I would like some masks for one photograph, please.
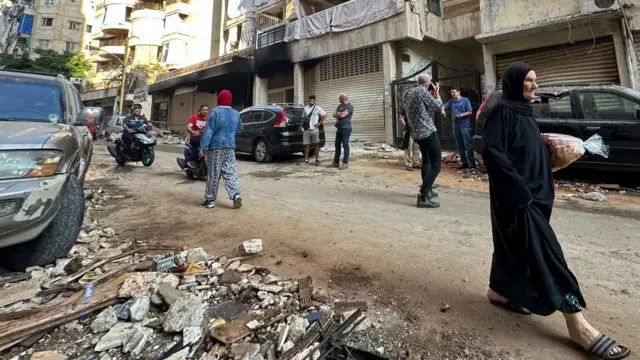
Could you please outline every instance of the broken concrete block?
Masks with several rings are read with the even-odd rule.
[[[109,307],[103,311],[97,316],[93,322],[90,327],[92,332],[95,333],[105,332],[109,330],[118,322],[118,318],[115,311],[113,307]]]
[[[253,239],[243,242],[243,243],[239,248],[239,252],[243,255],[248,255],[258,253],[262,251],[263,251],[263,244],[261,239]]]
[[[198,262],[207,261],[209,258],[208,254],[202,249],[204,248],[195,248],[187,250],[187,254],[186,261],[189,262]]]
[[[254,360],[257,355],[261,356],[260,351],[260,345],[252,343],[241,343],[237,344],[232,344],[230,352],[232,359]]]
[[[146,329],[138,325],[134,327],[128,340],[123,343],[123,352],[130,354],[133,359],[137,358],[141,354],[143,349],[151,335],[153,331],[149,329]]]
[[[135,297],[132,299],[133,301],[129,310],[130,314],[131,321],[138,322],[144,320],[147,316],[149,312],[150,308],[150,298],[147,296],[140,297]]]
[[[254,286],[255,289],[261,291],[277,294],[283,291],[284,287],[277,285],[273,285],[259,284]]]
[[[298,342],[304,335],[309,325],[309,321],[302,317],[293,315],[289,318],[291,319],[290,324],[290,339],[294,342]]]
[[[129,323],[118,323],[112,327],[109,332],[105,334],[95,346],[95,351],[100,352],[108,350],[122,346],[125,342],[129,340],[133,332],[133,324]]]
[[[256,268],[256,266],[255,265],[247,264],[243,264],[238,267],[237,271],[242,272],[249,272]]]
[[[177,332],[182,332],[187,327],[191,326],[200,327],[203,321],[204,315],[204,309],[201,298],[189,295],[178,298],[170,307],[163,323],[163,330],[170,333]]]
[[[190,348],[188,347],[186,347],[181,350],[173,354],[165,359],[166,360],[187,360],[187,359],[189,355]]]
[[[178,299],[183,296],[182,292],[181,292],[174,287],[167,283],[161,283],[158,289],[158,293],[163,300],[170,306]]]
[[[185,345],[196,344],[200,339],[202,335],[202,331],[200,327],[196,326],[188,326],[190,327],[185,327],[183,331],[183,345]]]
[[[155,286],[162,283],[169,283],[175,287],[179,285],[180,279],[176,276],[172,274],[165,274],[153,272],[134,272],[127,278],[121,287],[119,293],[119,297],[124,298],[128,298],[138,296],[150,296],[152,293]]]
[[[49,351],[45,351],[43,352],[39,352],[33,353],[32,357],[31,355],[31,360],[66,360],[67,358],[66,356],[61,354],[57,352]]]

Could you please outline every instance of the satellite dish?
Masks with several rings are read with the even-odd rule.
[[[611,7],[615,4],[616,0],[594,0],[594,2],[595,6],[599,9],[607,9]]]

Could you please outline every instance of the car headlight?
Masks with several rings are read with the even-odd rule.
[[[45,177],[55,175],[60,164],[63,158],[63,153],[59,151],[49,150],[22,150],[20,151],[0,151],[0,179],[23,178]]]

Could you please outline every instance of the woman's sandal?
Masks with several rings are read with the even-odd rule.
[[[627,358],[631,353],[630,349],[625,346],[617,344],[617,342],[609,337],[601,333],[588,347],[584,347],[579,345],[583,350],[589,353],[597,356],[602,359],[607,360],[618,360]],[[616,353],[611,353],[612,350],[617,347],[620,351]]]
[[[512,301],[504,302],[499,301],[495,300],[489,300],[492,305],[506,309],[512,312],[517,313],[523,315],[531,315],[532,313],[524,307],[523,306],[513,302]]]

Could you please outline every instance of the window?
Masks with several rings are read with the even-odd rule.
[[[92,25],[86,25],[86,33],[92,33]]]
[[[590,120],[604,119],[605,120],[636,120],[636,110],[640,108],[639,104],[618,94],[607,92],[580,92],[579,97],[585,119]]]
[[[65,51],[70,52],[74,52],[79,49],[79,45],[78,43],[70,42],[66,42],[65,47]]]
[[[41,26],[48,27],[54,26],[53,25],[53,18],[44,18],[44,16],[41,20]]]
[[[45,81],[33,80],[26,82],[20,77],[13,78],[9,77],[0,78],[0,118],[5,118],[11,121],[27,121],[52,122],[61,123],[63,114],[61,100],[61,96],[62,88],[56,83],[49,80]]]
[[[51,6],[55,5],[55,0],[45,0],[45,5],[50,6]]]
[[[80,22],[70,21],[69,22],[69,29],[71,30],[80,31],[82,27],[82,24]]]
[[[535,118],[556,119],[573,119],[570,96],[568,94],[558,99],[555,98],[543,97],[538,101],[534,101],[533,106],[533,114]]]
[[[249,111],[240,114],[240,118],[243,124],[245,124],[249,122],[250,120],[250,116],[251,112]]]
[[[251,114],[249,122],[252,123],[261,122],[262,120],[263,111],[252,111]]]
[[[440,5],[441,1],[439,0],[426,0],[427,2],[427,9],[429,12],[434,14],[438,16],[441,16],[441,7]]]
[[[39,40],[38,43],[38,48],[43,49],[49,49],[49,45],[50,41],[48,40]]]

